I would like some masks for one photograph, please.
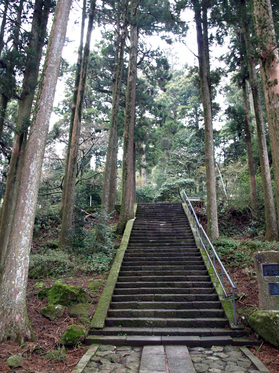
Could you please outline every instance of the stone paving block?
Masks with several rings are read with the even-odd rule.
[[[145,346],[143,349],[142,354],[139,373],[165,373],[166,371],[166,363],[164,347],[162,346]]]
[[[195,373],[195,371],[189,352],[187,347],[185,346],[166,346],[166,352],[169,371],[169,373]]]

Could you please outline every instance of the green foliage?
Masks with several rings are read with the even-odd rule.
[[[60,209],[60,203],[58,204],[53,204],[48,200],[44,200],[37,204],[37,208],[34,228],[35,232],[38,232],[41,228],[45,229],[50,228],[50,227],[55,225],[56,226],[60,224],[61,220],[59,215]]]
[[[226,265],[241,268],[247,268],[253,266],[253,254],[257,251],[279,250],[279,243],[275,243],[277,244],[266,242],[247,240],[241,241],[239,242],[235,240],[223,238],[221,238],[214,242],[214,245],[218,254],[220,258]]]
[[[108,271],[113,258],[115,253],[115,251],[111,251],[108,253],[101,252],[94,254],[96,255],[87,258],[87,262],[89,265],[90,266],[94,268],[94,270],[100,273]]]
[[[53,250],[49,249],[49,250],[44,249],[39,253],[35,253],[30,256],[29,277],[35,279],[45,277],[57,277],[71,273],[75,269],[75,264],[73,260],[68,253],[66,253],[60,250]]]
[[[172,177],[174,178],[169,178],[161,187],[155,197],[155,201],[178,201],[180,200],[179,191],[183,189],[187,189],[188,190],[192,188],[193,189],[195,185],[195,183],[193,179],[179,179]]]
[[[113,244],[113,234],[112,227],[108,224],[109,217],[103,210],[99,210],[94,213],[93,228],[85,229],[85,224],[84,217],[80,211],[76,211],[74,228],[71,230],[68,238],[71,245],[70,250],[76,254],[83,255],[86,257],[99,252],[108,253],[112,250]]]
[[[153,202],[154,200],[157,188],[156,187],[151,185],[148,185],[144,187],[136,190],[136,196],[137,202]]]

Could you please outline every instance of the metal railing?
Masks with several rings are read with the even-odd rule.
[[[194,229],[197,234],[199,240],[200,248],[205,250],[208,260],[214,272],[214,280],[218,282],[222,289],[224,298],[232,298],[233,303],[234,317],[234,324],[237,325],[237,318],[235,298],[235,293],[237,288],[229,275],[226,270],[214,247],[203,228],[199,221],[192,205],[184,189],[183,191],[180,191],[180,196],[186,207],[188,211],[188,218],[192,228]],[[225,289],[229,286],[231,289],[231,294],[228,294],[228,291]]]

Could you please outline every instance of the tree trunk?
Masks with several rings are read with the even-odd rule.
[[[278,127],[279,119],[279,54],[274,25],[270,0],[253,0],[253,15],[255,28],[258,39],[258,44],[260,52],[260,59],[261,73],[264,89],[271,143],[272,156],[276,189],[277,214],[277,218],[279,222],[279,125]]]
[[[209,79],[209,71],[208,52],[208,46],[204,41],[208,39],[204,32],[208,28],[203,27],[201,15],[201,5],[199,0],[193,0],[194,7],[197,35],[200,75],[202,98],[204,115],[205,131],[205,156],[206,176],[207,198],[207,232],[210,239],[214,241],[219,237],[217,203],[215,169],[214,156],[214,146],[213,129],[212,116],[211,99]],[[205,14],[203,19],[206,20]],[[206,7],[204,7],[204,11],[206,11]]]
[[[256,219],[258,215],[257,204],[256,177],[255,179],[255,167],[253,158],[252,143],[251,139],[250,122],[249,109],[247,93],[246,86],[246,80],[244,77],[242,80],[242,89],[244,106],[245,114],[245,129],[244,127],[245,135],[245,139],[247,148],[248,166],[249,170],[250,188],[251,201],[252,219]]]
[[[73,223],[74,202],[75,196],[75,190],[77,170],[79,143],[81,124],[82,109],[86,84],[87,73],[89,61],[91,37],[95,12],[96,0],[91,0],[91,4],[89,14],[89,18],[87,31],[86,42],[84,49],[81,72],[78,91],[76,105],[75,113],[70,141],[68,147],[68,157],[67,168],[65,172],[63,194],[63,204],[62,219],[60,241],[60,246],[62,247],[68,244],[68,235]]]
[[[79,84],[81,75],[82,61],[83,52],[84,34],[86,15],[86,9],[87,1],[83,0],[83,7],[81,25],[80,42],[78,51],[78,55],[76,69],[75,82],[73,92],[73,97],[72,102],[71,113],[69,133],[68,146],[66,158],[65,169],[66,170],[68,169],[69,155],[70,147],[72,136],[74,122],[76,107],[77,109],[77,101]],[[65,200],[65,190],[64,186],[62,190],[61,205],[60,216],[63,217],[64,206]]]
[[[131,20],[130,43],[131,41],[130,49],[129,62],[128,77],[126,99],[126,105],[124,129],[123,140],[123,150],[122,173],[121,207],[118,225],[117,226],[117,233],[122,234],[125,228],[125,226],[128,220],[134,218],[135,186],[134,177],[135,173],[134,164],[134,138],[135,116],[136,93],[137,73],[137,60],[138,38],[138,29],[136,16],[137,16],[137,0],[131,0]]]
[[[32,332],[27,313],[26,302],[26,291],[28,275],[29,258],[33,231],[38,191],[39,187],[44,154],[47,138],[49,123],[59,71],[61,53],[64,43],[70,9],[72,0],[58,0],[53,25],[50,37],[35,110],[34,117],[24,156],[20,179],[20,184],[16,204],[16,212],[13,218],[13,222],[7,251],[3,259],[0,274],[0,341],[10,338],[21,342],[32,337]]]
[[[117,173],[117,141],[118,139],[117,134],[118,120],[119,102],[121,91],[122,75],[124,60],[123,58],[126,38],[127,24],[128,0],[125,0],[123,15],[122,30],[118,30],[117,51],[116,59],[117,63],[116,70],[114,74],[113,96],[111,118],[110,125],[110,129],[107,153],[104,177],[102,199],[102,204],[106,212],[110,214],[114,211],[115,205]]]
[[[52,0],[36,0],[35,5],[28,51],[27,52],[27,61],[24,75],[21,95],[21,99],[19,103],[19,108],[13,147],[9,168],[3,205],[1,213],[0,238],[0,259],[5,253],[9,239],[13,216],[15,211],[16,196],[18,191],[20,170],[25,148],[30,121],[32,106],[33,101],[37,84],[40,62],[46,35],[47,21],[52,4]]]
[[[6,112],[8,104],[11,98],[12,93],[12,84],[15,65],[15,58],[13,58],[10,62],[8,66],[6,68],[6,83],[11,82],[11,87],[7,87],[7,91],[6,92],[1,94],[1,98],[0,103],[1,104],[0,111],[0,140],[2,137],[4,126],[6,116]],[[14,52],[18,51],[19,41],[19,35],[21,24],[21,18],[23,9],[23,5],[24,1],[20,0],[17,11],[17,16],[16,23],[13,36],[13,52]]]
[[[252,55],[250,41],[250,33],[249,33],[247,17],[245,0],[241,0],[241,10],[244,36],[248,61],[249,77],[253,98],[257,130],[259,151],[261,171],[263,187],[265,208],[266,236],[266,240],[274,240],[278,239],[278,229],[276,217],[276,211],[273,194],[272,185],[268,155],[264,123],[261,104],[254,58]]]
[[[0,31],[0,56],[1,56],[4,45],[4,41],[5,29],[7,17],[7,13],[9,2],[9,0],[5,0],[5,4],[3,12],[2,21]]]

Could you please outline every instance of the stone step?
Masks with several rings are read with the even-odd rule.
[[[141,227],[139,226],[142,225],[135,222],[133,226],[133,230],[130,235],[137,235],[141,233],[147,233],[149,234],[153,232],[155,234],[175,234],[173,233],[179,234],[183,234],[187,233],[192,234],[192,230],[190,226],[184,223],[184,224],[168,226],[167,224],[163,223],[156,224],[154,223],[151,230],[149,224]]]
[[[169,270],[159,269],[159,270],[155,267],[153,271],[151,270],[147,271],[143,270],[121,270],[120,272],[120,276],[145,276],[143,277],[150,276],[184,276],[185,274],[190,275],[199,275],[203,276],[208,275],[208,273],[207,269],[198,269],[176,270],[178,269]]]
[[[186,318],[170,318],[142,317],[133,317],[135,318],[129,317],[107,317],[105,322],[105,326],[111,326],[134,327],[183,327],[187,328],[195,326],[201,328],[205,327],[218,328],[222,328],[228,325],[228,322],[226,318],[213,318]]]
[[[146,276],[124,276],[120,275],[118,278],[118,282],[138,282],[139,283],[144,282],[142,283],[151,282],[165,282],[169,283],[173,281],[176,282],[184,282],[188,281],[197,282],[205,282],[210,280],[210,279],[209,275],[197,276],[193,275],[189,275],[184,273],[184,275],[180,276],[175,275],[163,276],[156,275]]]
[[[153,282],[147,282],[141,281],[143,282],[117,282],[116,284],[116,288],[127,288],[125,289],[133,288],[137,288],[137,289],[150,287],[151,288],[160,288],[164,290],[163,288],[175,288],[179,289],[184,288],[192,288],[197,285],[197,284],[190,281],[172,281],[174,282],[167,281],[161,282],[163,281]],[[204,287],[211,287],[213,286],[211,282],[212,281],[204,282],[200,281],[197,286]]]
[[[94,344],[102,344],[118,346],[122,346],[127,345],[133,347],[139,347],[151,345],[162,345],[166,346],[171,345],[179,346],[183,345],[189,347],[201,347],[208,348],[214,346],[224,346],[228,345],[239,346],[252,346],[259,345],[258,341],[242,338],[234,338],[228,335],[224,335],[196,336],[168,336],[160,335],[156,336],[142,335],[126,335],[121,336],[107,335],[103,336],[99,335],[92,335],[88,336],[85,342],[87,345]]]
[[[220,318],[224,317],[224,313],[223,309],[189,309],[185,310],[177,309],[109,309],[107,314],[109,318],[154,318],[180,319],[199,318],[203,317],[204,318]]]
[[[236,329],[232,330],[227,328],[196,328],[192,327],[188,328],[174,327],[170,328],[150,327],[141,328],[125,327],[105,327],[101,329],[91,329],[89,334],[98,335],[113,335],[117,336],[126,335],[135,335],[140,333],[143,337],[144,335],[155,336],[227,336],[232,336],[236,338],[240,338],[247,335],[243,328],[241,329]]]
[[[198,260],[202,261],[202,257],[200,252],[191,251],[187,256],[187,254],[173,253],[168,253],[162,252],[152,253],[148,254],[148,251],[144,256],[144,253],[138,258],[138,254],[131,251],[132,252],[127,252],[123,260],[124,263],[128,261],[135,260],[137,257],[140,261],[143,261],[142,256],[146,259],[147,262],[153,260],[158,262],[163,261],[179,262],[179,263],[183,262],[190,263]],[[138,261],[135,262],[138,263]]]
[[[189,302],[173,301],[168,301],[121,301],[113,301],[109,304],[111,309],[177,309],[181,309],[185,310],[190,309],[221,309],[221,303],[218,301],[211,301],[213,302],[207,301],[208,302],[202,301],[195,301]]]
[[[124,289],[119,289],[112,297],[112,302],[130,302],[128,301],[138,302],[193,302],[197,301],[207,303],[205,302],[219,301],[218,296],[214,292],[210,293],[185,294],[177,293],[165,293],[167,292],[161,293],[151,293],[145,292],[141,294],[137,292],[127,294],[125,288],[125,291],[120,291]],[[213,290],[214,289],[208,289]]]
[[[195,264],[183,265],[174,265],[158,266],[154,267],[153,265],[132,265],[128,267],[126,264],[126,266],[122,266],[122,271],[128,271],[126,270],[136,271],[140,271],[143,273],[144,271],[148,272],[159,271],[164,270],[162,271],[182,270],[202,270],[206,269],[206,267],[203,263],[195,262]]]
[[[128,251],[125,256],[125,260],[130,259],[130,260],[134,260],[148,258],[149,260],[153,258],[157,260],[158,259],[169,259],[167,258],[174,259],[178,259],[176,260],[183,259],[185,260],[190,257],[197,257],[201,258],[201,256],[199,252],[191,250],[188,255],[184,253],[184,254],[177,252],[178,251],[173,252],[169,251],[169,252],[165,251],[165,250],[161,252],[161,251],[146,252],[146,253],[142,252],[138,252],[138,250],[134,251],[136,252],[130,251]]]
[[[131,247],[130,247],[126,250],[125,255],[129,255],[131,254],[135,255],[138,254],[142,254],[150,256],[155,255],[153,256],[163,255],[174,256],[172,255],[180,256],[184,256],[188,257],[192,255],[200,255],[201,257],[200,250],[194,246],[190,247],[166,247],[158,245],[159,246],[151,246],[146,245],[143,247],[139,247],[131,245]]]
[[[195,241],[194,238],[185,238],[183,237],[179,238],[179,237],[171,239],[166,237],[160,236],[162,237],[137,237],[133,236],[135,237],[130,237],[129,243],[132,244],[139,243],[143,244],[143,243],[147,244],[154,243],[157,245],[163,243],[167,245],[171,245],[174,246],[178,244],[180,246],[186,245],[186,246],[190,244],[195,245]]]
[[[191,236],[191,230],[189,229],[179,229],[181,230],[171,229],[167,230],[166,228],[160,228],[160,230],[144,230],[146,231],[140,230],[134,230],[131,234],[130,238],[138,238],[138,237],[142,238],[143,234],[145,235],[144,237],[148,238],[152,237],[157,238],[161,238],[163,237],[168,238],[172,237],[177,238],[177,237],[188,238]]]
[[[202,265],[202,263],[201,259],[197,257],[197,261],[189,263],[185,260],[181,260],[181,261],[170,259],[166,257],[165,258],[160,260],[158,258],[157,260],[153,258],[149,260],[148,261],[148,257],[146,260],[143,258],[138,258],[137,261],[138,266],[143,266],[147,267],[160,268],[165,264],[169,266],[171,266],[175,269],[180,264],[181,264],[187,268],[189,268],[193,265]],[[123,262],[122,268],[130,268],[135,262],[135,260],[130,259],[129,261],[128,259]]]
[[[146,336],[142,335],[120,336],[105,336],[91,335],[85,340],[86,344],[102,344],[120,346],[124,345],[128,345],[132,347],[138,347],[150,345],[184,345],[188,347],[208,347],[222,345],[232,345],[233,341],[232,337],[228,336],[221,336],[215,337],[211,336],[207,337],[193,336]]]
[[[134,224],[135,228],[144,227],[150,229],[150,228],[163,227],[170,228],[168,227],[173,227],[174,229],[183,227],[188,228],[190,227],[189,223],[186,221],[185,216],[183,218],[179,219],[176,218],[172,219],[167,219],[163,218],[151,219],[141,220],[138,218],[136,219]]]

